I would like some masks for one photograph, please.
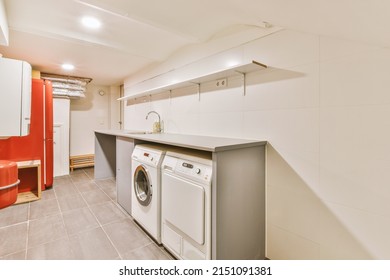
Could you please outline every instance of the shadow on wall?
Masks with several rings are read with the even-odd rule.
[[[150,102],[165,100],[172,98],[177,98],[190,95],[197,94],[198,92],[198,87],[195,85],[190,85],[192,86],[187,86],[182,88],[178,88],[171,91],[168,90],[157,93],[156,93],[152,95],[151,94],[134,98],[129,98],[131,99],[126,100],[126,106],[128,106],[145,103]]]
[[[254,72],[250,73],[256,75],[257,79],[253,79],[247,80],[247,85],[259,84],[272,83],[274,82],[287,80],[299,78],[303,77],[307,74],[301,72],[289,70],[278,68],[272,67],[268,67],[267,69]],[[273,73],[271,74],[273,75],[269,75],[268,74]],[[266,73],[267,75],[262,75]]]
[[[371,259],[375,258],[366,247],[364,243],[353,234],[354,229],[349,228],[325,203],[302,178],[273,146],[268,143],[267,148],[267,183],[266,187],[267,215],[266,256],[270,259],[333,259],[337,260],[346,259]]]
[[[87,90],[85,94],[85,98],[75,99],[71,100],[71,110],[74,111],[88,111],[92,109],[93,107],[93,101],[95,97],[94,91],[92,90],[88,90],[88,87]],[[96,96],[99,97],[101,96]]]

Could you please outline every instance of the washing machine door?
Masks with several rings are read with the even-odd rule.
[[[137,200],[140,204],[144,206],[148,206],[150,204],[152,197],[152,188],[147,170],[143,165],[139,165],[136,169],[133,176],[134,180],[134,190]]]

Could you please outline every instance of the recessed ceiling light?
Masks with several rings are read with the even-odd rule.
[[[74,65],[65,63],[66,64],[62,64],[62,68],[65,70],[73,70],[75,68]]]
[[[95,29],[99,28],[101,26],[101,22],[97,19],[92,17],[90,17],[87,16],[82,18],[82,24],[86,27],[90,28]]]

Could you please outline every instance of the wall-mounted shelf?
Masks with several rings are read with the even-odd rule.
[[[17,201],[14,203],[17,204],[24,203],[41,199],[41,164],[40,160],[32,160],[30,161],[25,161],[17,162],[19,176],[20,182],[20,186],[24,185],[24,187],[28,186],[31,190],[18,192]]]
[[[118,99],[119,101],[131,99],[155,94],[180,88],[211,81],[218,79],[235,76],[238,75],[242,75],[247,73],[256,71],[267,68],[267,65],[261,63],[253,60],[251,62],[243,64],[236,65],[230,68],[225,69],[218,71],[212,72],[195,78],[169,83],[147,90],[130,94]]]

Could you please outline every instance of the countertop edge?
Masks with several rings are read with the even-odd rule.
[[[263,140],[231,138],[210,136],[198,135],[174,134],[166,133],[160,134],[156,134],[150,133],[144,134],[136,131],[116,130],[95,130],[94,133],[105,134],[105,135],[118,136],[138,140],[174,146],[205,151],[212,152],[220,152],[232,150],[266,145],[267,141]],[[181,141],[175,141],[164,139],[162,139],[168,137],[172,137],[170,138],[181,137],[179,138],[188,137],[192,137],[197,139],[197,140],[201,139],[204,141],[210,140],[215,142],[220,141],[231,142],[226,144],[219,144],[211,145],[207,146],[194,143],[195,141],[191,143],[191,140],[185,142]]]

